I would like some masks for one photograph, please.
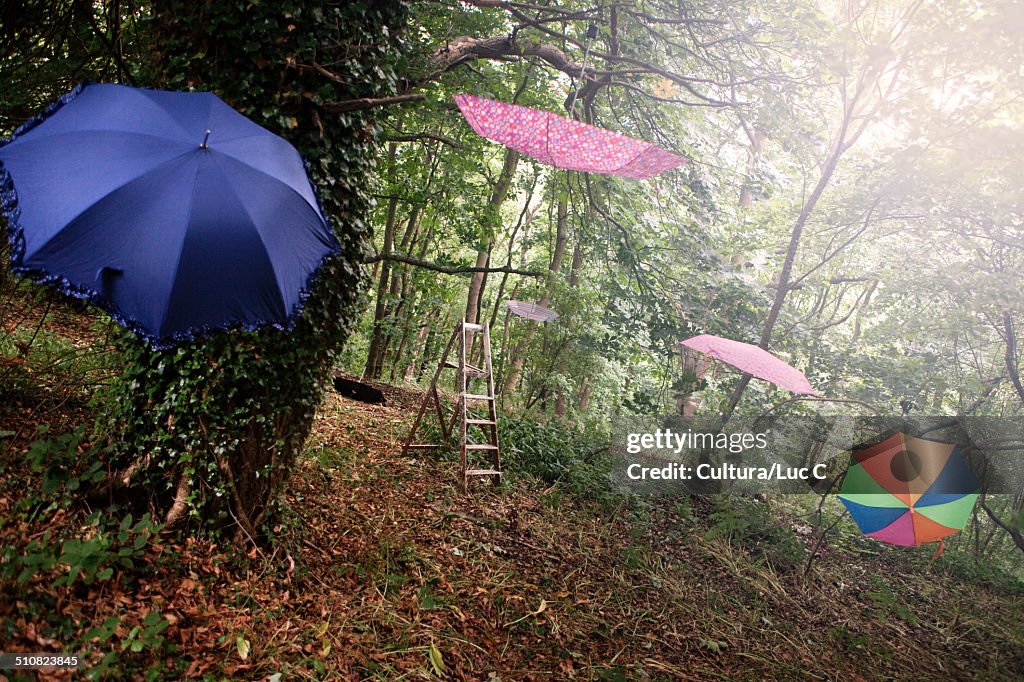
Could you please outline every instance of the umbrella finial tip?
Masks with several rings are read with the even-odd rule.
[[[212,131],[209,129],[205,129],[205,136],[200,146],[201,149],[208,149],[208,142],[210,135]]]

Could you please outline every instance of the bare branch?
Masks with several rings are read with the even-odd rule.
[[[992,511],[983,499],[980,503],[981,507],[995,524],[1007,532],[1014,541],[1018,548],[1024,551],[1024,533],[1010,526]]]
[[[445,46],[435,51],[433,57],[438,70],[425,80],[429,80],[461,64],[478,59],[495,59],[513,56],[535,56],[543,60],[555,68],[575,78],[582,78],[584,71],[582,64],[575,62],[563,51],[552,44],[535,42],[506,35],[486,38],[458,37]]]
[[[493,272],[515,274],[530,277],[544,277],[545,273],[537,271],[527,270],[507,266],[501,267],[490,267],[460,266],[452,267],[440,265],[401,254],[393,253],[389,254],[380,254],[366,258],[362,261],[368,264],[380,261],[387,261],[400,262],[445,274],[466,274],[482,272],[489,273]]]
[[[1009,378],[1021,400],[1024,401],[1024,386],[1021,381],[1017,357],[1016,344],[1016,336],[1012,318],[1009,312],[1003,312],[1003,330],[1005,334],[1006,345],[1005,358],[1005,364],[1008,372]]]
[[[320,108],[329,113],[342,113],[367,109],[394,104],[412,101],[417,101],[425,99],[425,94],[404,94],[390,97],[376,98],[363,98],[334,102],[328,102],[320,105]]]
[[[402,94],[393,97],[375,98],[361,98],[336,102],[329,102],[321,104],[319,108],[329,113],[342,113],[367,109],[410,101],[416,101],[426,99],[424,94]],[[314,71],[335,83],[346,85],[349,84],[344,78],[328,69],[314,60],[307,64],[296,64],[293,59],[288,61],[291,66],[299,70],[310,70]]]
[[[670,18],[654,16],[643,12],[635,11],[626,11],[630,16],[642,20],[647,23],[657,24],[678,25],[685,24],[690,25],[699,24],[725,26],[726,22],[714,19],[688,18]]]
[[[465,150],[468,148],[447,137],[441,135],[423,132],[424,133],[391,135],[387,135],[382,139],[389,142],[408,142],[426,140],[433,140],[458,149]]]
[[[612,77],[622,74],[635,75],[647,75],[656,74],[677,84],[706,105],[725,106],[729,104],[699,92],[694,84],[724,85],[708,79],[684,76],[648,62],[622,55],[591,51],[591,56],[602,59],[607,64],[627,64],[633,67],[627,70],[601,70],[576,62],[564,51],[552,43],[541,43],[511,35],[494,37],[480,38],[461,36],[433,53],[435,71],[417,83],[413,87],[434,79],[459,65],[479,59],[506,59],[510,57],[537,57],[556,69],[585,83],[582,87],[594,89],[608,83],[593,79]],[[561,40],[580,47],[580,43],[570,37],[543,26],[536,26],[539,30]]]

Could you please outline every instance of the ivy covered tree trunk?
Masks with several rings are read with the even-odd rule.
[[[121,341],[127,356],[126,370],[111,391],[105,429],[120,468],[110,488],[126,490],[174,525],[188,521],[190,528],[255,536],[272,510],[307,436],[335,360],[360,311],[364,286],[362,260],[368,237],[366,183],[377,144],[374,119],[382,110],[362,108],[351,100],[392,96],[398,83],[390,64],[401,48],[399,36],[405,8],[398,1],[233,3],[164,0],[153,3],[152,26],[153,62],[148,85],[165,88],[211,90],[254,121],[285,137],[303,153],[343,250],[322,266],[293,332],[226,333],[172,350],[154,351],[126,334]]]

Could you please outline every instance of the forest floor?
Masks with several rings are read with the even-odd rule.
[[[66,566],[44,567],[24,580],[0,579],[0,651],[82,652],[98,677],[146,679],[251,679],[678,680],[1024,680],[1024,587],[970,578],[945,556],[932,562],[930,549],[907,551],[869,543],[829,543],[805,576],[803,562],[770,561],[760,548],[711,533],[708,506],[585,500],[523,475],[496,487],[482,484],[462,493],[451,458],[401,457],[401,445],[420,397],[416,391],[384,386],[388,406],[365,405],[331,393],[320,412],[304,458],[292,478],[273,548],[217,546],[203,540],[156,536],[118,563],[108,579],[54,586]],[[82,520],[81,512],[64,506],[38,507],[26,514],[18,501],[39,488],[38,476],[22,463],[36,423],[46,421],[55,433],[92,418],[87,403],[54,390],[10,396],[0,413],[6,446],[0,465],[0,566]],[[815,535],[769,501],[762,511],[810,545]],[[69,319],[65,337],[89,339],[89,327]],[[72,679],[69,672],[40,672],[37,679]]]

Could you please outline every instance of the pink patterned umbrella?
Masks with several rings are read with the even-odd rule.
[[[513,300],[508,300],[506,304],[510,311],[518,316],[532,320],[542,322],[554,321],[560,317],[558,313],[550,309],[537,304]]]
[[[646,142],[545,111],[463,94],[454,98],[467,121],[478,134],[550,165],[570,170],[613,175],[637,179],[646,179],[686,163],[687,159]]]
[[[806,377],[799,371],[770,353],[757,346],[712,335],[699,335],[683,341],[683,345],[706,354],[718,360],[728,363],[744,372],[765,380],[798,394],[818,395],[816,391],[812,389]]]

